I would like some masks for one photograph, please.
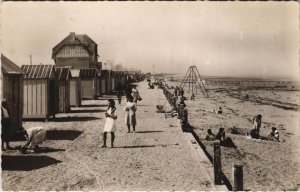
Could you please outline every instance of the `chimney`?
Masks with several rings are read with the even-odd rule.
[[[71,41],[75,41],[75,32],[70,32],[71,40]]]

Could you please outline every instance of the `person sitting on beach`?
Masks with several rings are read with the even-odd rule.
[[[230,137],[226,137],[225,135],[225,131],[224,128],[220,127],[222,128],[219,128],[219,131],[217,135],[216,136],[216,140],[217,138],[220,142],[220,145],[226,147],[230,147],[237,148],[237,146],[235,145]]]
[[[218,111],[217,109],[217,114],[222,114],[223,112],[221,107],[219,107]]]
[[[195,101],[193,100],[195,100],[195,96],[193,92],[190,99],[191,100]]]
[[[279,134],[278,130],[274,127],[270,128],[272,129],[269,135],[268,136],[268,137],[270,140],[280,142],[279,135]]]
[[[209,129],[208,128],[206,138],[205,139],[209,141],[214,141],[216,139],[216,135],[212,133],[212,131],[213,130]]]
[[[260,131],[262,120],[262,116],[263,115],[259,114],[253,118],[253,125],[254,123],[253,129],[255,130],[257,131],[255,131],[258,136],[260,135]]]
[[[21,145],[21,150],[20,148],[21,153],[26,153],[26,151],[29,147],[33,147],[33,151],[35,152],[39,152],[39,145],[43,143],[45,141],[46,137],[46,131],[44,127],[40,126],[36,126],[28,129],[24,129],[22,132],[27,141],[22,147]]]

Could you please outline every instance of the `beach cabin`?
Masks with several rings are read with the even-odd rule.
[[[24,97],[23,114],[23,118],[37,118],[46,119],[51,116],[55,117],[58,109],[58,99],[56,91],[56,85],[55,72],[54,65],[22,65],[21,68],[25,73],[24,80]]]
[[[65,113],[70,112],[70,76],[71,76],[69,68],[61,68],[57,67],[56,69],[55,67],[55,77],[57,85],[58,104],[58,112],[61,113]]]
[[[73,69],[77,69],[94,68],[101,69],[101,62],[97,61],[98,57],[97,50],[97,45],[88,35],[84,34],[75,34],[75,32],[71,32],[71,33],[55,46],[52,50],[52,59],[54,60],[56,68],[57,67],[70,67]]]
[[[23,105],[23,85],[24,71],[18,66],[6,57],[5,56],[1,54],[1,100],[5,99],[7,100],[8,108],[12,121],[10,129],[13,132],[17,130],[22,128]]]
[[[101,73],[101,88],[102,94],[111,94],[112,90],[112,79],[111,74],[112,76],[112,71],[110,70],[102,70]]]
[[[71,76],[70,77],[70,106],[74,106],[78,107],[81,106],[81,85],[80,74],[80,70],[78,69],[71,69],[70,72]]]
[[[97,79],[97,69],[93,68],[89,68],[85,69],[80,69],[80,74],[79,74],[81,81],[81,98],[84,99],[96,99],[97,95],[97,87],[96,83]]]

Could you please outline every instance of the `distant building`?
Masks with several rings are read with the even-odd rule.
[[[52,49],[52,59],[54,60],[56,67],[70,67],[73,69],[98,68],[96,69],[101,70],[102,64],[102,63],[97,61],[98,57],[98,54],[97,45],[88,35],[84,34],[75,34],[75,32],[72,32]]]

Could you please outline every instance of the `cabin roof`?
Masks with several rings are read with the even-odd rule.
[[[55,56],[62,47],[66,45],[79,45],[81,46],[88,51],[89,54],[91,54],[95,52],[95,49],[94,49],[97,44],[87,35],[85,34],[76,34],[73,32],[71,32],[71,33],[55,46],[52,50],[52,58],[56,57]],[[95,54],[97,54],[96,52]]]
[[[25,73],[25,75],[24,79],[53,79],[55,78],[54,69],[54,65],[43,65],[39,64],[41,65],[22,65],[21,68]]]
[[[68,68],[60,67],[56,67],[55,70],[55,76],[56,80],[68,80],[70,76],[70,69]]]
[[[22,75],[26,73],[18,66],[2,54],[1,55],[1,71],[5,74],[13,74]]]
[[[97,76],[97,69],[93,68],[88,68],[84,69],[80,69],[79,76],[82,78],[92,78]]]

